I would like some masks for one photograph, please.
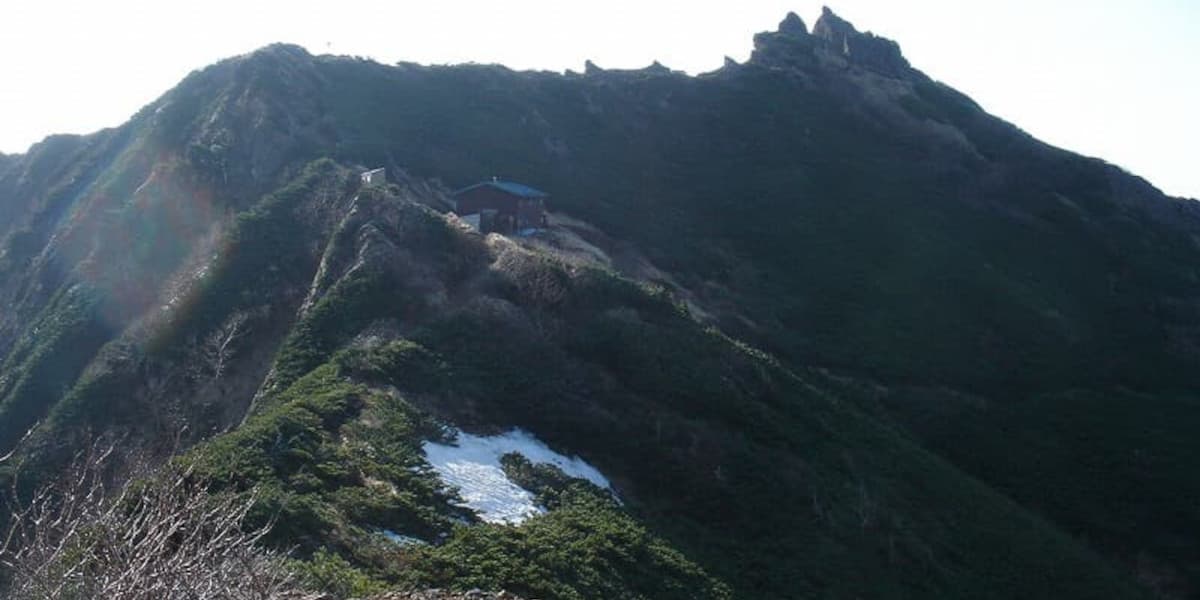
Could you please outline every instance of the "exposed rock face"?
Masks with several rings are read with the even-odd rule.
[[[789,12],[780,24],[778,28],[779,33],[794,36],[808,36],[808,31],[806,25],[800,17],[795,12]]]
[[[797,16],[794,22],[790,17],[783,19],[777,32],[762,32],[754,35],[754,49],[749,63],[771,67],[793,67],[811,64],[815,64],[814,42],[820,41],[809,35]]]
[[[895,42],[868,32],[859,32],[852,24],[836,15],[829,8],[824,8],[823,13],[809,34],[803,21],[792,12],[781,22],[777,31],[757,34],[754,39],[755,47],[751,62],[772,67],[800,67],[815,64],[819,55],[839,57],[845,63],[885,75],[899,78],[907,76],[912,70]]]
[[[813,35],[832,41],[841,39],[848,36],[851,37],[860,35],[853,25],[840,17],[827,7],[823,7],[822,14],[815,24],[813,31]]]
[[[685,75],[681,72],[673,70],[656,60],[646,67],[638,68],[602,68],[590,60],[585,60],[584,76],[604,80],[614,80],[663,75]]]
[[[903,58],[899,46],[894,41],[876,36],[869,32],[861,33],[849,22],[839,17],[826,6],[821,16],[814,26],[812,35],[825,41],[827,46],[836,52],[841,52],[852,63],[892,76],[901,76],[910,70],[909,62]]]

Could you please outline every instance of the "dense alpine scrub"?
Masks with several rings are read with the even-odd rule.
[[[204,475],[233,489],[264,488],[263,519],[280,514],[272,543],[299,548],[306,569],[330,569],[342,559],[364,588],[401,585],[503,588],[536,597],[722,597],[730,587],[736,596],[782,597],[825,590],[905,596],[927,588],[950,594],[989,588],[1084,596],[1125,586],[1095,556],[856,410],[817,389],[770,358],[697,323],[665,293],[591,267],[569,265],[505,239],[464,232],[427,207],[373,191],[352,202],[355,231],[333,235],[325,255],[349,266],[314,300],[283,344],[268,386],[245,424],[188,454]],[[622,506],[551,473],[509,460],[514,477],[536,492],[551,511],[518,527],[453,524],[464,515],[437,484],[419,452],[421,440],[442,437],[441,423],[484,432],[523,426],[551,445],[581,455],[611,478],[626,502]],[[386,530],[432,543],[396,547],[378,532]],[[1000,547],[1026,547],[1018,564]],[[867,582],[853,576],[865,563],[874,575]],[[1044,575],[1011,584],[1016,572]]]

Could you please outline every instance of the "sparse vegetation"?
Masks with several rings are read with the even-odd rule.
[[[0,540],[0,591],[11,600],[79,600],[101,598],[116,600],[277,600],[292,587],[292,578],[280,555],[256,546],[268,529],[245,529],[245,519],[256,500],[255,495],[213,495],[190,472],[170,470],[131,480],[114,490],[104,484],[112,475],[108,461],[114,446],[97,443],[79,457],[57,483],[38,490],[29,500],[21,500],[18,492],[10,495],[8,526]]]

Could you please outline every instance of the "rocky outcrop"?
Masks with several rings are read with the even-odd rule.
[[[869,33],[859,33],[854,26],[825,7],[821,16],[815,24],[811,35],[824,41],[827,48],[844,55],[849,62],[887,75],[898,77],[907,73],[910,69],[910,65],[902,55],[897,42]]]
[[[599,66],[590,60],[585,60],[584,75],[591,78],[619,79],[638,78],[646,76],[675,75],[686,75],[682,72],[673,70],[656,60],[646,67],[629,69],[606,69]]]
[[[809,34],[806,26],[802,19],[794,12],[789,12],[779,26],[778,30],[781,34],[793,36],[805,36]]]
[[[777,31],[757,33],[754,37],[754,49],[749,63],[772,67],[793,67],[814,64],[813,47],[814,38],[810,36],[804,23],[795,13],[791,12],[779,23]]]
[[[642,72],[649,74],[671,74],[672,70],[655,59],[652,64],[642,70]]]
[[[826,7],[810,34],[801,18],[794,13],[789,13],[779,25],[777,31],[757,34],[754,39],[754,51],[751,62],[769,67],[802,67],[818,64],[817,55],[838,57],[837,63],[852,65],[892,77],[904,77],[912,70],[895,42],[868,32],[860,32],[849,22],[839,17]]]

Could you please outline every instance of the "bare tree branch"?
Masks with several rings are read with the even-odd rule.
[[[294,591],[291,576],[284,567],[282,557],[257,546],[270,527],[247,531],[243,527],[257,497],[254,491],[247,495],[213,494],[187,470],[171,467],[148,478],[128,483],[110,495],[105,487],[105,468],[115,446],[94,443],[79,455],[66,475],[53,484],[37,490],[27,502],[18,501],[16,476],[9,502],[11,520],[0,541],[0,565],[6,588],[0,588],[1,596],[14,600],[68,600],[100,598],[121,600],[277,600]]]

